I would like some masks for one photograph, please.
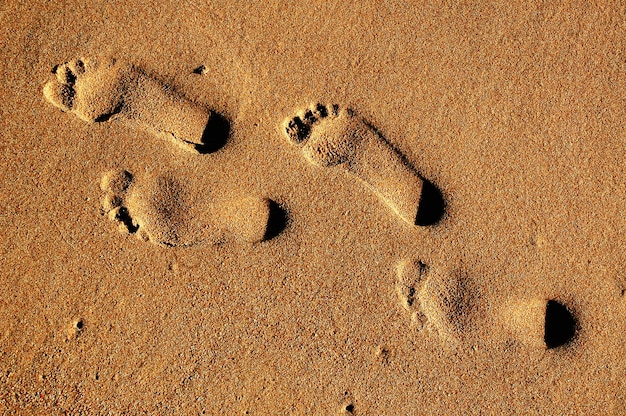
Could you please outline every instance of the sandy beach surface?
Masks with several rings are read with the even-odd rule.
[[[0,257],[0,414],[13,415],[305,415],[626,414],[626,73],[626,7],[623,2],[452,2],[36,1],[7,0],[0,5]]]

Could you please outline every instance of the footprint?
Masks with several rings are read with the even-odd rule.
[[[405,260],[398,265],[397,270],[396,292],[398,296],[401,306],[410,314],[411,322],[418,329],[422,329],[426,322],[426,317],[422,311],[419,299],[419,295],[421,291],[428,272],[428,267],[423,263],[419,261]]]
[[[56,79],[47,83],[43,90],[44,97],[52,104],[66,112],[70,112],[86,122],[103,122],[109,120],[122,120],[139,127],[153,134],[170,139],[185,149],[200,153],[209,153],[217,150],[223,146],[229,134],[229,124],[224,117],[192,101],[139,68],[113,59],[76,59],[54,67],[52,72],[56,75]]]
[[[480,312],[474,291],[468,278],[459,273],[448,274],[436,273],[430,270],[428,266],[419,261],[405,260],[398,266],[396,290],[402,306],[411,313],[411,320],[419,328],[425,327],[437,331],[443,339],[453,344],[465,337],[472,328]]]
[[[340,166],[363,182],[398,215],[411,225],[430,225],[436,223],[444,214],[444,202],[440,191],[431,183],[420,176],[407,162],[402,155],[383,138],[378,131],[348,109],[340,109],[338,105],[327,106],[317,103],[298,115],[286,120],[284,124],[285,133],[292,144],[301,147],[305,158],[312,164],[322,167]]]
[[[530,347],[544,349],[552,349],[567,345],[575,337],[577,324],[574,316],[568,308],[557,300],[533,299],[518,299],[508,302],[503,309],[501,317],[509,331],[514,337]]]
[[[116,223],[121,231],[125,233],[134,234],[142,240],[166,246],[190,246],[201,243],[215,244],[230,240],[236,240],[254,243],[273,238],[279,231],[276,227],[275,216],[281,216],[282,212],[274,202],[264,198],[247,197],[236,200],[222,201],[207,201],[193,195],[183,183],[170,176],[159,176],[139,181],[127,170],[106,172],[101,181],[101,188],[104,192],[103,209],[110,220]]]

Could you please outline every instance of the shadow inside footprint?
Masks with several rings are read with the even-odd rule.
[[[424,181],[418,209],[415,221],[415,225],[422,226],[427,226],[435,224],[442,218],[445,211],[445,202],[441,191],[431,182],[425,179]]]
[[[277,236],[286,228],[287,222],[287,212],[279,205],[275,201],[270,200],[269,207],[269,216],[266,231],[263,240],[269,240]]]
[[[119,105],[113,108],[110,112],[100,115],[93,120],[96,122],[105,122],[109,120],[113,116],[117,114],[122,111],[124,105],[120,103]]]
[[[201,140],[203,144],[198,144],[193,147],[201,154],[207,154],[215,152],[223,147],[226,143],[230,134],[230,123],[225,116],[215,112],[213,112],[203,132]]]
[[[134,224],[132,219],[129,214],[127,209],[124,207],[120,207],[120,208],[116,215],[116,219],[127,228],[128,233],[133,234],[137,232],[139,228],[138,225]]]
[[[569,342],[573,337],[575,333],[576,325],[575,319],[569,310],[565,306],[554,300],[547,301],[545,320],[545,331],[544,340],[547,348],[550,349],[562,346]]]

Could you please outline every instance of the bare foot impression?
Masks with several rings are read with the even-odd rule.
[[[443,339],[453,344],[465,336],[472,327],[480,312],[475,297],[475,293],[468,279],[459,273],[449,274],[434,273],[424,263],[414,260],[405,260],[398,265],[397,273],[396,291],[402,307],[410,313],[412,323],[421,329],[423,327],[435,329]]]
[[[111,120],[122,120],[156,135],[170,139],[175,143],[190,151],[201,153],[208,153],[218,150],[226,141],[229,131],[229,124],[223,116],[192,101],[139,68],[113,59],[77,59],[55,66],[53,71],[57,78],[47,83],[43,90],[44,97],[52,104],[65,112],[71,112],[79,118],[90,123]]]
[[[338,105],[328,106],[317,104],[297,115],[285,121],[284,130],[291,144],[301,147],[305,158],[314,165],[322,167],[340,166],[363,182],[400,217],[411,225],[430,225],[435,223],[443,216],[444,204],[441,192],[428,181],[422,178],[407,162],[402,155],[383,138],[378,131],[348,109],[340,109]]]
[[[467,278],[458,273],[447,275],[433,272],[422,262],[415,260],[404,260],[397,266],[396,291],[400,304],[410,315],[411,321],[418,329],[427,328],[435,329],[441,337],[453,344],[462,339],[471,331],[482,311],[476,292]],[[536,298],[529,299],[513,299],[505,303],[500,310],[497,326],[502,329],[507,340],[514,339],[532,348],[548,350],[566,346],[575,338],[578,325],[576,318],[569,308],[559,301]]]
[[[422,292],[428,271],[428,267],[423,263],[419,261],[405,260],[398,265],[397,272],[396,291],[401,305],[410,315],[411,321],[418,329],[422,329],[425,324],[427,319],[422,310],[419,297]]]
[[[101,181],[101,188],[104,193],[103,202],[103,209],[109,219],[118,225],[120,231],[135,235],[142,240],[165,246],[190,246],[201,243],[216,244],[230,240],[236,240],[253,243],[269,239],[275,236],[276,203],[266,198],[246,197],[235,200],[219,201],[209,201],[193,196],[181,182],[170,176],[159,176],[139,181],[127,170],[106,172]]]

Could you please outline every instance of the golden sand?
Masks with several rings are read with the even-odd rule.
[[[331,2],[22,2],[9,0],[0,9],[2,55],[0,193],[0,414],[248,414],[253,415],[626,414],[626,200],[625,9],[622,3],[480,2],[475,3]]]

